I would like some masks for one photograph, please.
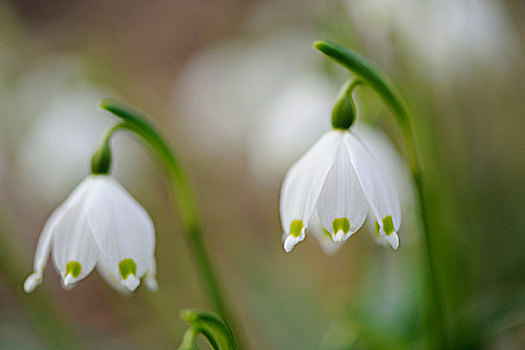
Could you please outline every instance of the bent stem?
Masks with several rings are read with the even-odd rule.
[[[446,348],[445,332],[446,328],[442,297],[439,288],[437,277],[437,271],[433,254],[431,236],[429,232],[423,180],[421,176],[421,166],[417,155],[413,130],[409,120],[407,110],[400,96],[379,70],[358,54],[347,48],[335,43],[324,41],[316,41],[312,46],[348,69],[376,91],[393,114],[402,130],[407,150],[411,173],[417,190],[422,222],[422,228],[424,233],[429,281],[428,288],[431,294],[428,301],[431,314],[435,316],[430,320],[430,328],[434,333],[437,348]]]
[[[142,138],[151,148],[167,171],[173,190],[173,195],[176,200],[181,213],[180,217],[185,235],[189,239],[191,249],[199,267],[206,286],[209,300],[217,313],[233,327],[233,319],[230,314],[209,255],[204,243],[200,216],[194,193],[187,177],[179,161],[170,147],[157,130],[147,120],[146,116],[136,109],[117,101],[105,98],[99,105],[103,108],[125,121],[110,129],[102,142],[107,142],[112,133],[120,129],[127,129]]]

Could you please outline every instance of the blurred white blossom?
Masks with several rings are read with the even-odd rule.
[[[393,43],[398,44],[414,57],[415,67],[420,69],[423,74],[431,76],[439,81],[445,81],[449,79],[460,79],[467,74],[474,72],[473,68],[480,66],[502,69],[501,62],[513,57],[517,44],[517,34],[505,12],[504,4],[495,0],[434,0],[430,1],[408,0],[345,0],[348,13],[371,47],[380,48],[382,55],[394,52]]]
[[[281,86],[277,87],[278,93],[267,99],[256,116],[256,120],[250,134],[248,148],[251,171],[254,177],[262,184],[273,184],[279,182],[288,166],[330,127],[330,115],[337,92],[336,86],[325,76],[312,71],[298,76]]]
[[[89,172],[91,156],[99,142],[105,129],[115,123],[116,119],[99,108],[100,101],[109,94],[89,82],[81,62],[69,57],[54,56],[46,58],[23,74],[8,92],[11,100],[5,117],[2,122],[11,139],[10,147],[16,150],[18,154],[15,171],[21,185],[20,192],[35,201],[39,201],[45,205],[53,204],[63,199],[67,192]],[[128,138],[118,138],[114,141],[115,159],[115,174],[125,181],[143,174],[143,164],[146,157],[139,144]],[[124,168],[118,164],[126,164]]]
[[[298,29],[277,31],[256,40],[240,39],[222,43],[204,50],[192,58],[175,84],[173,105],[180,117],[177,126],[185,129],[191,136],[199,139],[198,145],[206,152],[215,155],[219,154],[242,155],[253,128],[254,119],[261,115],[261,109],[267,108],[269,100],[275,100],[291,82],[311,70],[315,63],[315,57],[310,46],[314,36],[307,31]]]
[[[64,91],[46,104],[20,141],[19,152],[19,169],[22,181],[36,192],[32,193],[33,197],[39,197],[50,203],[55,203],[84,176],[89,172],[91,156],[105,128],[112,124],[110,117],[97,108],[102,95],[90,88],[78,88],[71,91]]]

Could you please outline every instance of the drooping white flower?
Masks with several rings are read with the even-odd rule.
[[[392,248],[397,249],[399,242],[397,233],[400,226],[401,216],[398,196],[390,174],[369,150],[367,146],[351,131],[335,129],[328,132],[300,159],[289,169],[282,186],[280,205],[281,222],[284,232],[284,250],[290,252],[296,244],[304,240],[306,231],[314,215],[317,215],[322,226],[336,242],[342,242],[346,240],[362,226],[368,214],[379,225],[379,236],[387,242]]]
[[[25,280],[24,287],[25,292],[32,292],[41,282],[49,254],[52,250],[54,266],[61,277],[64,287],[69,287],[84,278],[96,267],[104,279],[119,291],[134,291],[140,283],[140,278],[144,278],[147,287],[152,290],[157,289],[155,260],[154,256],[155,244],[155,234],[152,220],[145,210],[118,182],[108,175],[91,175],[85,179],[53,213],[45,224],[37,245],[34,261],[34,272]]]
[[[402,216],[406,218],[408,213],[408,220],[404,220],[403,229],[405,246],[410,245],[416,238],[413,231],[417,231],[417,215],[413,214],[416,204],[415,191],[408,167],[403,159],[387,136],[378,129],[369,126],[362,122],[357,121],[352,131],[369,149],[376,159],[385,169],[394,184],[398,194],[400,203]],[[327,254],[333,254],[342,247],[343,242],[334,242],[330,234],[322,227],[316,215],[312,215],[309,231],[318,239],[322,249]],[[385,246],[389,245],[386,240],[379,236],[377,221],[372,218],[368,217],[365,223],[367,230],[371,235],[376,243]]]

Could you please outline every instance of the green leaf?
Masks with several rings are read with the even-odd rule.
[[[235,341],[232,332],[229,327],[218,315],[204,310],[191,309],[181,310],[181,318],[191,325],[190,329],[194,334],[201,333],[214,350],[232,350],[236,349]]]

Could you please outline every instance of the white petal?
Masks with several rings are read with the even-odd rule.
[[[388,236],[385,236],[385,238],[390,245],[394,250],[397,250],[399,246],[399,239],[398,234],[395,232]]]
[[[123,285],[130,291],[134,291],[139,285],[140,284],[140,280],[134,275],[130,274],[127,278],[122,280]]]
[[[395,250],[397,250],[399,245],[399,238],[397,233],[395,232],[390,233],[389,235],[385,234],[385,233],[382,228],[380,228],[379,235],[379,237],[383,240]]]
[[[341,141],[342,133],[338,131],[330,131],[323,136],[318,142],[311,147],[308,152],[294,164],[287,173],[282,186],[280,202],[280,213],[283,230],[287,235],[285,242],[285,250],[290,252],[293,246],[304,239],[304,232],[308,224],[328,172],[334,161],[335,157],[337,144]],[[302,229],[291,236],[290,227],[294,221],[301,222]]]
[[[62,277],[65,286],[71,285],[87,276],[93,269],[97,261],[99,251],[94,241],[91,233],[83,210],[85,201],[80,201],[66,212],[56,224],[54,230],[53,261],[57,270]]]
[[[342,141],[336,152],[337,156],[327,176],[316,207],[319,218],[322,225],[332,236],[337,241],[343,241],[347,239],[361,227],[365,221],[368,210],[368,203],[363,195],[361,187],[352,165],[348,151]],[[338,231],[334,233],[334,229]]]
[[[344,242],[336,242],[330,233],[330,232],[326,231],[321,224],[317,213],[313,213],[311,220],[309,230],[308,232],[313,234],[318,240],[322,249],[326,254],[331,255],[335,254],[342,246]]]
[[[130,258],[136,265],[135,277],[140,278],[150,269],[151,258],[154,254],[155,242],[154,226],[149,215],[131,195],[117,182],[109,176],[99,176],[95,176],[94,185],[90,194],[90,199],[86,206],[86,212],[88,220],[95,242],[106,259],[119,262]],[[128,287],[134,285],[134,283],[128,283]]]
[[[392,142],[386,134],[377,129],[358,122],[351,132],[365,144],[368,149],[373,155],[376,160],[388,171],[398,193],[403,216],[405,208],[410,208],[415,205],[416,197],[415,199],[414,187],[408,166],[405,161],[398,152]]]
[[[372,237],[376,243],[382,246],[388,246],[388,242],[380,235],[380,229],[379,225],[376,220],[375,216],[372,217],[368,216],[366,222],[367,230]]]
[[[29,293],[33,291],[41,284],[43,276],[41,272],[34,272],[28,276],[24,282],[23,286],[24,292]]]
[[[367,223],[367,229],[373,238],[376,243],[382,246],[391,246],[395,250],[397,250],[399,243],[399,238],[397,233],[393,231],[390,235],[386,235],[382,228],[379,225],[375,218],[368,218]]]
[[[154,292],[158,291],[159,285],[158,287],[158,283],[156,279],[156,273],[157,273],[155,257],[153,255],[151,258],[150,267],[144,278],[144,281],[146,286],[150,291]]]
[[[54,229],[57,223],[61,220],[65,213],[80,202],[84,198],[86,191],[89,186],[89,179],[86,179],[77,186],[70,195],[51,215],[46,222],[38,241],[33,264],[33,273],[28,277],[24,283],[24,290],[28,293],[34,290],[39,284],[40,286],[43,277],[43,273],[50,253]]]
[[[296,237],[290,234],[286,238],[283,245],[284,249],[287,253],[291,252],[295,246],[299,243],[304,240],[305,236],[304,230],[303,230],[300,235],[301,236]]]
[[[100,255],[97,264],[97,270],[101,277],[112,287],[118,292],[126,296],[131,295],[129,289],[125,287],[121,281],[122,279],[119,274],[117,261],[112,262]]]
[[[390,174],[384,168],[375,158],[365,145],[350,132],[345,134],[345,143],[351,155],[351,160],[365,196],[369,204],[372,213],[382,229],[384,228],[384,221],[390,217],[394,232],[399,232],[401,218],[399,201],[397,193]]]

